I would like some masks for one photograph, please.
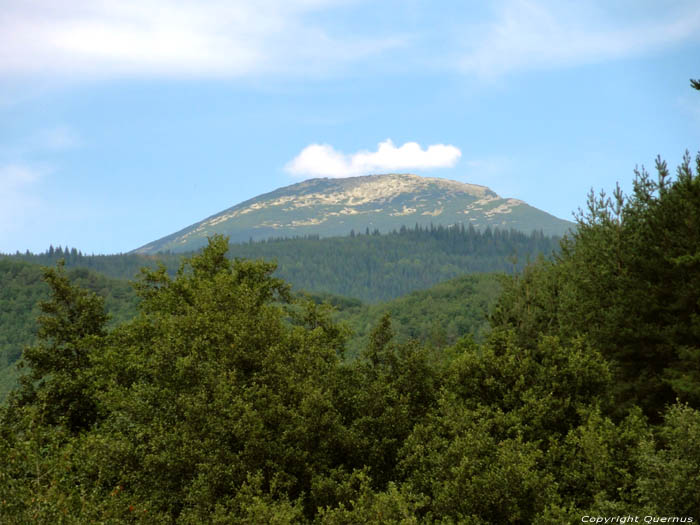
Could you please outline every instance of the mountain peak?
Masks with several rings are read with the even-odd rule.
[[[517,199],[504,199],[485,186],[438,178],[399,173],[340,178],[315,178],[284,187],[243,202],[207,218],[189,227],[135,250],[141,253],[154,253],[167,250],[178,252],[197,249],[205,244],[207,237],[217,233],[228,235],[235,242],[274,237],[316,234],[323,236],[346,235],[352,230],[363,231],[368,228],[386,232],[404,225],[455,224],[472,225],[477,228],[495,227],[516,229],[524,231],[541,230],[547,234],[562,234],[571,227],[569,223],[538,210]]]
[[[361,195],[368,199],[385,199],[405,193],[413,193],[426,190],[431,187],[438,188],[447,191],[481,197],[488,195],[498,196],[487,187],[441,178],[427,177],[406,173],[393,173],[339,178],[321,178],[311,179],[286,188],[295,188],[307,186],[316,187],[319,183],[337,187],[339,190],[356,195]]]

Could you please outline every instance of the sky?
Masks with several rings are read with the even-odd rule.
[[[700,93],[689,88],[689,78],[700,78],[700,5],[697,1],[605,0],[595,1],[497,0],[490,2],[432,0],[3,0],[0,15],[0,252],[45,251],[50,245],[75,247],[86,253],[125,253],[250,198],[310,178],[403,172],[486,185],[502,196],[521,199],[560,218],[572,220],[591,189],[613,191],[617,182],[629,194],[636,165],[652,171],[658,154],[674,169],[687,149],[694,155],[700,148]]]

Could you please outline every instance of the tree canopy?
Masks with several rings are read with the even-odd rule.
[[[695,158],[695,172],[691,157],[686,154],[673,179],[664,161],[657,159],[655,180],[644,169],[636,170],[633,194],[626,198],[618,188],[610,198],[603,192],[589,195],[587,211],[578,217],[578,229],[563,241],[561,253],[551,262],[544,261],[530,268],[506,290],[493,316],[495,325],[514,327],[521,341],[531,340],[541,333],[550,333],[568,339],[583,335],[616,366],[618,405],[638,404],[653,418],[677,398],[697,405],[700,400],[700,371],[698,367],[700,330],[700,155]]]

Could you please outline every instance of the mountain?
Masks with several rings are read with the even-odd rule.
[[[377,230],[387,232],[405,225],[456,224],[472,225],[478,229],[492,228],[513,229],[524,231],[540,230],[547,235],[562,235],[574,224],[555,217],[516,199],[501,197],[487,187],[444,179],[424,177],[410,174],[387,174],[334,179],[325,178],[313,179],[281,188],[238,204],[179,231],[138,248],[133,252],[149,254],[166,251],[181,252],[199,249],[206,244],[207,237],[217,233],[228,235],[233,243],[275,237],[287,237],[308,235],[331,236],[347,235],[352,231]]]

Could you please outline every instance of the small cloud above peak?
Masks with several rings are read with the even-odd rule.
[[[361,151],[351,154],[345,154],[326,144],[312,144],[303,149],[285,168],[290,174],[299,176],[344,177],[391,171],[427,170],[452,167],[456,164],[461,156],[461,151],[453,145],[437,144],[431,145],[423,149],[417,142],[407,142],[398,148],[389,138],[378,144],[376,151]]]

